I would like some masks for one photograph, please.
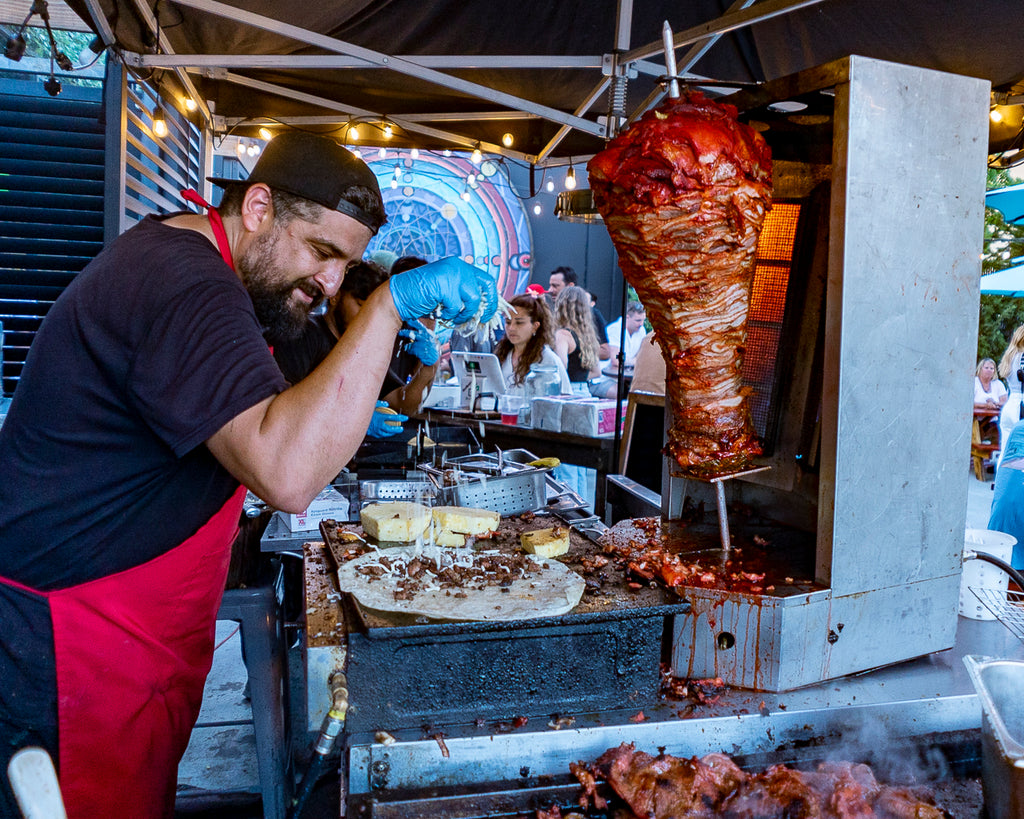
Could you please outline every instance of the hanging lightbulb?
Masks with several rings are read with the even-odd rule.
[[[514,138],[512,132],[505,132],[502,137],[502,144],[507,148],[511,148],[514,142]]]
[[[469,189],[468,180],[460,197],[465,201],[469,201],[471,196]]]
[[[261,147],[255,142],[250,142],[250,143],[247,149],[247,153],[250,157],[254,157],[258,155],[261,151]]]
[[[481,163],[483,157],[481,150],[477,146],[472,153],[471,158],[472,163],[478,165]]]
[[[555,187],[554,181],[549,179],[546,183],[545,187],[548,192],[553,192]]]
[[[270,141],[273,137],[273,133],[265,126],[261,126],[258,131],[259,136],[262,140],[266,141]]]
[[[386,158],[387,152],[385,148],[381,147],[378,151],[378,156],[381,160],[382,159]]]
[[[391,123],[385,123],[383,130],[384,137],[387,139],[391,139],[393,135],[393,129]]]
[[[240,157],[246,155],[246,145],[244,139],[239,139],[236,146],[236,152]]]
[[[418,159],[419,155],[419,152],[417,148],[412,148],[410,152],[410,157],[414,160]]]
[[[573,167],[571,164],[566,174],[564,185],[567,190],[572,190],[576,188],[576,181],[575,172]]]
[[[396,176],[391,179],[390,186],[393,189],[397,189],[399,181],[397,176]]]
[[[360,137],[359,131],[357,126],[353,125],[348,131],[348,135],[352,141],[358,141]]]
[[[993,107],[990,112],[990,120],[994,123],[999,124],[1003,119],[1003,115],[1000,109]]]
[[[452,153],[453,152],[449,149],[444,149],[442,152],[444,157],[451,157]]]
[[[168,134],[168,128],[164,109],[159,104],[154,108],[153,119],[153,131],[156,136],[160,138],[165,138]]]
[[[196,111],[198,106],[197,102],[190,96],[185,96],[182,101],[183,104],[186,110],[191,113]]]
[[[541,215],[542,211],[541,205],[539,203],[535,203],[533,207],[533,211],[535,215]]]

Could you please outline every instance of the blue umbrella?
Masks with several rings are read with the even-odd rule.
[[[987,192],[985,204],[1000,211],[1007,223],[1016,223],[1024,218],[1024,184],[1011,186],[997,189]]]
[[[980,278],[982,294],[1024,297],[1024,263],[1016,266],[984,275]]]

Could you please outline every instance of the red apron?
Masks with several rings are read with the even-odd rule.
[[[66,589],[36,593],[48,600],[52,620],[58,700],[59,779],[69,819],[154,819],[173,816],[178,764],[185,751],[200,708],[206,678],[212,663],[216,618],[225,585],[233,541],[237,534],[246,489],[241,486],[219,511],[182,544],[140,566]],[[224,260],[231,266],[231,252],[219,219],[210,218]],[[34,590],[0,579],[26,591]]]

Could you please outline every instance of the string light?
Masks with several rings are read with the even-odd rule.
[[[272,132],[265,126],[261,126],[258,131],[259,136],[262,140],[266,141],[270,141],[274,136]]]
[[[542,207],[539,203],[535,203],[533,207],[533,211],[535,215],[541,215],[542,211]]]
[[[417,148],[412,148],[410,152],[410,157],[414,160],[418,159],[419,155],[419,152]]]
[[[378,151],[378,156],[381,160],[382,159],[386,158],[387,152],[385,148],[381,147]]]
[[[564,185],[567,190],[574,190],[577,185],[574,168],[570,160],[570,165],[566,175]]]
[[[546,183],[545,187],[548,192],[553,192],[555,187],[554,181],[549,179]]]
[[[197,102],[190,96],[186,96],[182,99],[182,103],[186,110],[191,113],[196,111],[198,107]]]
[[[246,154],[246,145],[244,140],[240,138],[237,143],[236,148],[236,152],[240,158]]]
[[[483,157],[480,148],[476,147],[473,151],[471,156],[471,160],[473,164],[478,165],[481,163]]]
[[[158,103],[154,109],[152,122],[154,134],[159,138],[163,138],[167,136],[169,131],[166,120],[166,116],[163,107]]]
[[[259,155],[261,151],[261,147],[255,142],[250,142],[247,149],[247,153],[250,157],[254,157]]]
[[[1001,111],[997,108],[993,107],[990,112],[990,120],[994,123],[999,124],[1003,119],[1003,115]]]
[[[514,142],[514,135],[510,132],[505,132],[502,137],[502,144],[507,148],[511,148]]]
[[[391,123],[385,123],[383,130],[383,132],[385,139],[391,139],[393,135],[393,129]]]
[[[348,135],[352,141],[358,141],[360,137],[359,131],[357,125],[352,125],[348,131]]]

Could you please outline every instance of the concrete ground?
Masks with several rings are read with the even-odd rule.
[[[255,819],[263,815],[260,803],[254,735],[251,723],[251,708],[245,695],[246,671],[242,662],[237,622],[218,622],[217,641],[213,667],[207,682],[201,714],[188,749],[179,769],[179,797],[176,815],[180,818]],[[293,726],[299,726],[292,748],[299,777],[304,772],[312,735],[305,730],[305,717],[301,694],[304,689],[300,652],[294,647],[289,653],[292,690],[296,692],[291,709]],[[978,481],[972,472],[965,470],[966,494],[966,527],[986,529],[993,492],[991,480]],[[336,806],[317,809],[311,802],[309,817],[337,815]]]

